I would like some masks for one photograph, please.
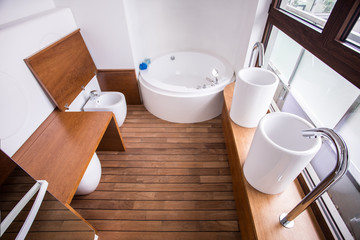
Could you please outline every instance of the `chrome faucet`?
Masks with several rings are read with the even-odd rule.
[[[96,90],[92,90],[90,93],[90,100],[92,101],[96,101],[100,96],[100,91]]]
[[[259,67],[262,67],[264,64],[264,47],[262,43],[260,42],[256,42],[253,47],[250,58],[249,63],[249,67],[253,66],[252,65],[254,55],[254,51],[256,51],[257,49],[259,60]]]
[[[316,187],[303,198],[297,206],[296,206],[287,214],[284,213],[280,215],[280,222],[284,227],[291,228],[294,224],[294,219],[299,215],[312,203],[316,200],[333,185],[345,174],[348,168],[348,152],[347,147],[343,139],[332,130],[327,128],[316,128],[316,129],[303,130],[303,137],[314,138],[320,136],[324,137],[331,141],[334,145],[336,150],[337,156],[337,162],[335,167],[333,171],[327,175],[327,177],[320,182]]]

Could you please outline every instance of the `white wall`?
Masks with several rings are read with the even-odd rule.
[[[204,51],[221,56],[228,60],[236,70],[244,66],[247,51],[257,9],[258,1],[254,0],[195,0],[124,0],[124,3],[136,68],[145,57],[149,57],[153,58],[159,55],[172,51],[192,49]]]
[[[11,157],[17,150],[31,135],[37,128],[48,116],[52,112],[55,107],[31,72],[28,68],[23,60],[48,45],[77,29],[76,25],[71,12],[69,9],[53,9],[33,15],[0,25],[0,87],[1,91],[0,98],[0,147]],[[18,3],[14,1],[15,6]]]
[[[248,41],[248,46],[246,51],[246,55],[245,59],[240,58],[239,57],[237,66],[242,66],[246,67],[249,65],[250,57],[252,49],[253,46],[256,42],[261,41],[266,23],[266,19],[267,21],[269,7],[272,1],[273,0],[260,0],[256,8],[255,12],[246,12],[251,15],[250,16],[246,16],[246,19],[248,19],[249,24],[247,25],[248,30],[250,33]],[[248,0],[249,3],[252,0]],[[247,14],[245,13],[244,13],[245,16]]]
[[[56,7],[69,7],[73,13],[77,25],[80,29],[85,42],[98,69],[123,69],[134,68],[132,55],[123,5],[121,0],[76,0],[54,0]]]
[[[48,10],[53,9],[55,6],[52,0],[0,0],[0,25],[6,23],[11,22],[15,20],[30,16],[35,14],[41,12]]]

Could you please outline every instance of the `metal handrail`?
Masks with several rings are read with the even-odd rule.
[[[343,139],[331,129],[325,128],[316,128],[303,131],[303,136],[311,138],[322,136],[330,140],[334,144],[337,155],[337,162],[335,167],[333,171],[327,175],[327,177],[321,181],[318,185],[301,200],[299,204],[294,207],[288,214],[284,213],[280,215],[280,223],[285,227],[289,228],[293,227],[294,223],[294,219],[299,215],[312,203],[316,200],[333,185],[345,174],[348,168],[349,163],[348,156],[348,150],[346,145]]]
[[[38,180],[34,185],[17,204],[0,224],[0,238],[4,234],[7,229],[17,216],[37,192],[39,192],[27,217],[23,225],[16,238],[16,240],[24,240],[35,218],[40,207],[46,192],[48,186],[48,182],[44,180]]]

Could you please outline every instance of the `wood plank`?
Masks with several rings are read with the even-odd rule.
[[[232,192],[213,192],[215,191],[209,192],[149,192],[151,191],[143,192],[138,192],[134,191],[128,192],[123,191],[119,192],[111,191],[96,191],[91,194],[83,196],[77,196],[76,199],[78,200],[82,199],[83,200],[123,200],[134,201],[141,200],[146,201],[150,200],[165,201],[165,200],[172,201],[185,201],[198,200],[198,201],[202,200],[206,201],[221,200],[234,200]]]
[[[111,191],[179,191],[181,192],[186,191],[186,192],[193,191],[198,192],[207,191],[232,191],[232,185],[224,183],[220,184],[194,184],[196,183],[188,184],[168,184],[162,183],[163,184],[158,184],[126,183],[100,183],[97,189],[100,191],[106,190],[105,191],[113,190]]]
[[[84,200],[80,199],[73,202],[72,205],[75,209],[113,209],[132,210],[130,209],[139,210],[204,210],[208,209],[217,210],[228,210],[235,209],[234,201],[122,201],[110,200],[106,201],[102,200]],[[92,221],[89,222],[92,223]]]
[[[172,143],[176,144],[187,143],[197,144],[202,143],[202,144],[211,143],[224,143],[224,139],[223,136],[214,138],[215,137],[205,137],[203,134],[202,137],[195,138],[183,137],[172,137],[174,138],[168,137],[157,137],[159,138],[153,137],[124,137],[125,141],[128,143]],[[182,146],[184,145],[179,145]]]
[[[164,169],[162,168],[102,168],[103,174],[113,174],[131,176],[131,175],[140,176],[138,175],[147,176],[155,176],[159,175],[164,176],[180,176],[178,175],[192,176],[205,175],[209,176],[226,175],[230,175],[230,168],[209,168],[211,169],[200,168],[196,169],[192,168],[183,168],[185,169],[177,168],[173,169],[169,168]]]
[[[124,128],[135,128],[133,127],[142,128],[185,128],[183,127],[190,128],[221,128],[221,125],[212,123],[208,123],[204,122],[200,123],[172,123],[168,122],[162,123],[133,123],[123,122],[125,123],[121,126]]]
[[[125,183],[231,183],[231,176],[130,176],[108,175],[103,175],[101,179],[101,183],[110,183],[110,182],[114,183],[118,182]]]
[[[53,231],[51,232],[29,232],[27,236],[26,235],[26,240],[50,240],[48,239],[55,240],[75,239],[77,240],[90,240],[94,239],[94,233],[92,232],[59,232]],[[17,233],[10,233],[2,236],[1,240],[14,240],[16,237]]]
[[[66,110],[65,105],[68,104],[69,106],[82,90],[81,86],[86,86],[89,81],[95,76],[96,71],[96,67],[81,35],[79,30],[77,30],[28,58],[25,59],[25,62],[33,74],[56,105],[62,112]]]
[[[122,92],[125,96],[127,104],[133,105],[134,104],[141,104],[140,94],[138,87],[138,82],[136,76],[135,69],[98,69],[97,73],[97,77],[100,87],[102,91],[113,91]]]
[[[133,132],[148,133],[179,133],[177,132],[184,133],[222,133],[222,128],[216,128],[196,127],[180,127],[182,126],[176,127],[151,127],[153,128],[147,127],[141,127],[135,126],[131,127],[127,127],[123,125],[120,129],[122,133],[128,132],[135,133]]]
[[[199,155],[188,155],[184,154],[178,155],[167,155],[165,154],[161,155],[157,154],[149,155],[148,154],[144,155],[138,154],[134,155],[130,154],[108,154],[101,152],[97,152],[97,154],[101,162],[105,160],[118,161],[140,161],[138,160],[145,161],[168,161],[166,162],[173,161],[191,161],[189,162],[195,161],[199,162],[200,161],[228,161],[227,156],[226,154],[210,155],[205,154]]]
[[[104,231],[100,231],[99,234],[100,239],[113,240],[119,239],[120,235],[122,240],[132,240],[136,239],[147,240],[194,240],[194,239],[201,240],[237,240],[241,238],[239,232],[215,232],[217,233],[211,232],[145,232],[147,233],[141,232],[134,232]]]
[[[161,154],[161,155],[165,154],[167,155],[172,154],[176,155],[183,154],[196,154],[200,155],[207,154],[227,154],[226,149],[209,149],[203,148],[199,149],[193,148],[177,149],[167,148],[169,149],[163,148],[127,148],[126,153],[127,154]]]
[[[156,161],[158,162],[144,161],[109,161],[103,160],[101,163],[103,167],[108,167],[129,168],[183,168],[226,168],[229,166],[227,162],[223,161],[217,162],[219,161],[205,162],[206,161],[198,162],[177,162],[173,161],[169,162],[162,162]]]
[[[82,220],[76,219],[78,220],[57,221],[34,221],[30,229],[31,232],[47,232],[51,231],[64,232],[83,231],[87,231],[89,230],[88,226],[81,221]],[[8,227],[8,232],[19,232],[23,224],[23,222],[15,221]]]
[[[147,210],[86,210],[88,209],[82,210],[82,209],[78,211],[85,218],[89,220],[144,220],[153,220],[166,221],[170,220],[175,221],[190,221],[210,220],[214,221],[219,220],[237,220],[237,216],[235,211],[231,210],[208,210],[204,211],[198,210],[194,211],[190,210],[186,211],[175,211],[177,210],[169,211],[165,210],[159,211],[155,210],[151,211]]]
[[[113,228],[122,229],[122,231],[141,231],[145,232],[154,231],[186,231],[190,232],[197,231],[205,231],[209,232],[214,231],[214,232],[219,231],[224,232],[228,231],[232,232],[234,231],[238,231],[237,221],[149,221],[151,220],[143,221],[125,221],[127,220],[119,221],[112,221],[109,225],[109,221],[97,220],[92,220],[92,222],[99,231],[110,230]]]
[[[145,142],[127,142],[126,144],[129,149],[133,148],[138,149],[136,148],[149,149],[199,149],[207,149],[205,150],[212,149],[225,149],[225,143],[164,143],[160,144],[157,142],[153,143]]]
[[[181,140],[179,139],[185,138],[190,139],[195,141],[200,140],[197,138],[221,138],[224,142],[224,137],[222,132],[209,133],[195,132],[188,132],[184,133],[178,132],[151,132],[153,133],[145,132],[129,132],[125,131],[127,132],[122,132],[123,137],[126,138],[175,138]]]

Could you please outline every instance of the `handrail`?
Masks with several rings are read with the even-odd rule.
[[[312,203],[316,200],[343,176],[346,172],[348,168],[349,163],[348,158],[348,152],[347,147],[343,139],[338,135],[331,129],[325,128],[316,128],[316,129],[303,130],[303,136],[307,137],[312,138],[319,136],[325,137],[329,140],[334,144],[337,155],[337,162],[335,167],[333,171],[327,175],[327,177],[320,182],[317,186],[302,199],[298,205],[297,205],[287,214],[284,213],[280,215],[280,222],[284,227],[291,228],[294,224],[293,220],[300,214]]]
[[[37,192],[39,192],[29,213],[23,225],[16,238],[16,240],[24,240],[35,218],[40,207],[46,192],[48,186],[48,182],[44,180],[38,180],[34,185],[17,204],[0,224],[0,237],[2,236],[17,216]]]

